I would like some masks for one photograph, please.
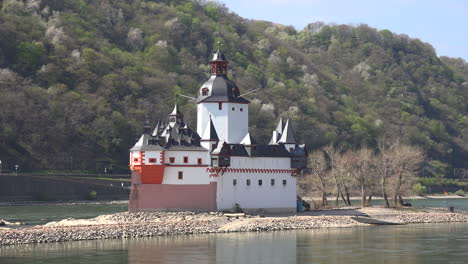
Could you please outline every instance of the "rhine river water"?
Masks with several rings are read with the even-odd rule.
[[[91,218],[105,214],[109,214],[127,211],[128,207],[127,204],[118,203],[120,204],[86,204],[64,205],[31,205],[9,206],[0,206],[0,218],[12,222],[18,222],[25,223],[27,226],[43,224],[68,218]],[[437,207],[448,208],[449,206],[453,206],[457,209],[461,209],[468,210],[468,199],[458,198],[456,199],[410,199],[405,200],[412,203],[413,207],[417,208],[432,207]],[[373,200],[372,205],[383,205],[383,200]],[[359,206],[360,201],[356,200],[351,201],[354,205]]]
[[[12,246],[0,246],[0,264],[57,263],[75,263],[86,264],[90,263],[173,264],[217,263],[230,264],[256,263],[260,264],[315,263],[380,263],[384,264],[403,263],[417,264],[468,263],[468,224],[437,224],[394,226],[377,226],[360,228],[309,230],[254,233],[240,233],[162,237],[73,242]]]
[[[197,235],[88,241],[8,246],[0,246],[0,264],[57,263],[94,263],[168,264],[201,263],[266,263],[383,263],[387,264],[400,263],[468,263],[468,222],[458,224],[435,224],[392,226],[377,226],[354,228],[307,230],[255,233],[241,233]],[[102,214],[126,211],[126,204],[116,205],[83,205],[0,206],[0,218],[10,221],[16,220],[34,224],[71,217],[78,218],[89,218]],[[452,205],[460,209],[468,209],[468,199],[431,199],[410,201],[416,207],[446,207]]]

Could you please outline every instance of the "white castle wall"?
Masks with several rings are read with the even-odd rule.
[[[228,138],[227,142],[237,144],[241,142],[248,132],[248,104],[243,104],[227,103],[228,111],[228,122],[227,130]],[[242,111],[239,110],[242,109]]]
[[[161,159],[161,151],[132,151],[130,157],[130,165],[160,165],[164,162]],[[149,163],[149,159],[150,159],[152,158],[156,159],[156,163]],[[135,158],[139,159],[137,160],[139,161],[135,161]]]
[[[209,155],[208,151],[172,151],[168,150],[170,151],[165,151],[165,164],[174,165],[198,165],[198,158],[202,158],[202,164],[204,165],[208,165],[210,164]],[[170,157],[174,157],[175,158],[175,162],[174,163],[170,163]],[[184,157],[188,157],[188,163],[184,163],[183,160]]]
[[[248,132],[248,104],[242,104],[223,102],[221,111],[220,111],[218,102],[204,102],[197,105],[197,134],[202,135],[208,123],[210,115],[218,135],[220,141],[225,141],[229,143],[240,143],[241,141]],[[242,113],[240,110],[242,107]]]
[[[206,167],[174,167],[165,167],[165,172],[162,184],[209,184],[211,180],[208,173],[206,173]],[[183,172],[183,179],[178,179],[178,174],[179,170]]]
[[[162,165],[164,161],[161,160],[161,152],[159,151],[145,151],[144,159],[143,160],[144,164],[149,165]],[[156,159],[156,163],[149,163],[149,159],[150,159],[152,158]]]
[[[232,210],[236,202],[242,209],[265,209],[265,211],[272,211],[270,209],[276,209],[273,211],[295,211],[296,205],[296,179],[289,173],[233,173],[229,172],[221,176],[217,179],[218,184],[217,195],[217,204],[218,210]],[[238,157],[231,157],[231,168],[290,169],[290,158],[260,158]],[[237,179],[237,185],[233,185],[233,179]],[[271,186],[271,179],[275,179],[275,184]],[[248,178],[251,182],[249,187],[246,182]],[[262,180],[262,185],[260,186],[258,180]],[[286,180],[286,185],[283,185],[283,180]]]
[[[209,184],[210,182],[209,174],[206,171],[206,169],[209,165],[209,155],[208,151],[165,151],[165,162],[166,166],[163,180],[162,184]],[[179,172],[180,170],[183,174],[183,178],[181,179],[178,178]],[[175,163],[170,163],[170,157],[175,157]],[[184,163],[183,160],[184,157],[188,157],[188,163]],[[200,166],[198,163],[198,158],[202,158],[202,163]]]

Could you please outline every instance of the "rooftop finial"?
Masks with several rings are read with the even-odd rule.
[[[143,131],[144,134],[150,134],[150,128],[151,130],[150,123],[148,118],[148,114],[145,114],[145,119]]]
[[[218,40],[217,44],[218,52],[220,50],[221,46],[221,41]]]

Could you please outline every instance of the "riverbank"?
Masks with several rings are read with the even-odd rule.
[[[467,199],[468,197],[468,196],[454,195],[453,194],[449,195],[445,195],[441,194],[440,195],[432,194],[434,195],[417,196],[413,196],[403,197],[403,200],[408,201],[415,200],[436,199]],[[313,201],[320,201],[322,197],[303,197],[303,199]],[[351,198],[350,196],[350,200],[355,201],[360,201],[361,197],[356,196],[352,196]],[[373,199],[371,200],[384,200],[384,198],[383,197],[376,196],[371,198]],[[334,203],[334,201],[333,197],[329,197],[328,200],[330,203]],[[394,200],[391,198],[389,198],[389,201],[391,202]],[[341,198],[339,201],[341,202]]]
[[[68,200],[46,201],[2,201],[0,202],[0,206],[38,206],[61,205],[101,205],[124,204],[128,204],[128,200],[121,200]]]
[[[444,209],[427,209],[423,210],[407,209],[393,209],[373,207],[364,209],[348,207],[340,209],[318,210],[291,215],[274,215],[263,217],[250,215],[233,217],[219,212],[203,213],[185,212],[119,213],[99,216],[92,219],[66,219],[61,221],[53,222],[40,226],[18,229],[0,228],[0,245],[58,242],[84,240],[108,239],[138,237],[196,234],[257,231],[293,230],[302,229],[363,227],[370,225],[357,222],[350,217],[355,216],[363,216],[402,224],[423,223],[439,223],[468,222],[468,213],[464,211],[448,212]]]

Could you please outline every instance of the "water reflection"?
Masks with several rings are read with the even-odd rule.
[[[242,233],[162,237],[134,239],[88,241],[0,247],[0,263],[104,263],[158,264],[211,263],[365,263],[465,263],[468,256],[468,224],[457,224],[390,226],[344,229],[332,229],[255,233]]]
[[[129,242],[128,249],[129,263],[133,264],[152,263],[235,263],[296,263],[296,232],[271,232],[269,233],[239,233],[214,235],[176,237],[162,237],[155,239],[140,239]]]

